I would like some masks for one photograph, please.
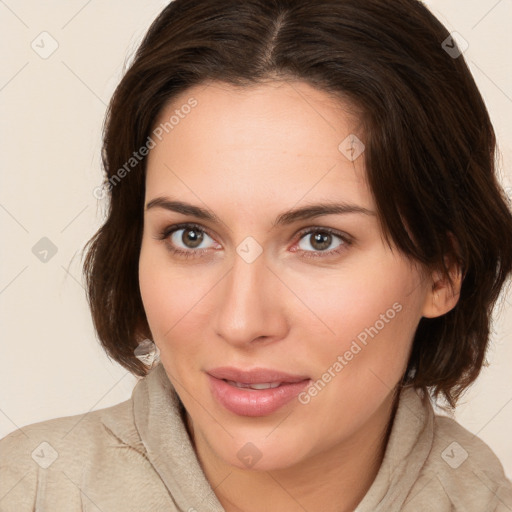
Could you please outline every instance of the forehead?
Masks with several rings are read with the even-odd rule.
[[[285,142],[287,148],[302,142],[303,150],[316,153],[324,152],[328,145],[336,147],[340,137],[359,131],[357,114],[354,106],[312,86],[306,82],[281,80],[243,87],[216,81],[212,81],[190,87],[172,99],[163,108],[155,123],[156,128],[161,127],[165,133],[170,131],[188,134],[188,128],[200,131],[204,129],[209,130],[208,139],[215,138],[223,141],[223,149],[230,143],[239,146],[242,142],[250,146],[257,142],[267,140],[266,148],[278,147],[278,142]]]
[[[364,153],[355,160],[348,158],[346,153],[347,139],[354,136],[363,137],[358,127],[358,119],[352,106],[304,82],[278,81],[247,87],[237,87],[220,82],[212,82],[191,87],[176,97],[162,109],[153,127],[155,147],[150,151],[148,159],[146,188],[148,196],[171,192],[192,198],[194,193],[211,195],[213,191],[242,200],[265,197],[268,202],[286,196],[299,201],[302,197],[316,195],[305,199],[317,199],[327,195],[329,199],[358,199],[363,206],[371,207],[364,171]]]

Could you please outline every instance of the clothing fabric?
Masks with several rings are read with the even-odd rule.
[[[179,399],[161,363],[135,385],[130,399],[114,406],[80,415],[58,418],[37,423],[18,429],[0,440],[0,511],[5,512],[220,512],[224,510],[203,473],[181,415]],[[436,415],[428,399],[411,388],[404,388],[401,392],[396,413],[382,464],[373,483],[355,512],[512,512],[512,483],[506,479],[501,463],[486,444],[450,418]]]

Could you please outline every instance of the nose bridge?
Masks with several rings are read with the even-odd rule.
[[[217,333],[222,336],[225,340],[235,344],[245,344],[264,336],[271,337],[276,335],[275,327],[278,323],[279,308],[276,304],[276,295],[270,288],[275,278],[267,267],[268,262],[262,250],[255,245],[254,241],[245,240],[238,246],[234,255],[232,269],[226,277],[217,309]]]
[[[266,285],[269,271],[266,265],[266,259],[262,253],[255,257],[253,249],[244,242],[237,247],[237,252],[234,257],[232,269],[228,277],[224,299],[226,304],[231,308],[238,307],[242,313],[244,308],[250,308],[255,312],[258,308],[258,304],[261,300],[262,296],[266,294]]]

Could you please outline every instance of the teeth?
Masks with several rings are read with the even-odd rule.
[[[274,383],[267,383],[253,384],[249,386],[252,389],[261,390],[265,389],[274,388],[278,387],[281,383],[280,382],[276,382]]]
[[[256,390],[262,390],[266,389],[275,388],[281,385],[281,382],[265,383],[259,383],[251,384],[241,383],[233,381],[226,381],[231,385],[232,385],[239,388],[248,388]]]

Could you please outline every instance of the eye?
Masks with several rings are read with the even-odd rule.
[[[168,250],[172,253],[187,258],[201,256],[212,248],[219,248],[221,247],[200,225],[192,223],[185,223],[166,227],[157,238],[166,242]],[[353,242],[349,235],[334,230],[330,228],[320,227],[310,228],[299,233],[300,239],[298,245],[299,249],[292,249],[292,252],[299,252],[301,257],[326,257],[338,255],[347,250]],[[337,239],[340,241],[332,249],[327,250]],[[213,246],[208,244],[208,239],[214,242]],[[312,250],[307,249],[309,244]]]
[[[347,235],[328,228],[318,227],[309,229],[300,233],[299,250],[302,254],[303,257],[325,257],[340,254],[348,248],[352,242],[351,238]],[[332,246],[336,239],[340,240],[337,246],[336,244],[333,249],[327,251],[326,249]],[[308,246],[312,247],[313,250],[307,250]],[[307,243],[301,243],[304,239]]]
[[[200,248],[201,244],[208,238],[210,238],[205,232],[191,225],[190,227],[174,230],[172,234],[171,239],[172,243],[179,245],[179,243],[183,243],[185,245],[184,249],[195,249]]]
[[[173,253],[187,257],[195,257],[207,252],[210,246],[203,246],[208,239],[213,240],[206,232],[205,230],[198,225],[190,223],[184,223],[167,227],[159,235],[158,239],[167,241],[168,249]]]

